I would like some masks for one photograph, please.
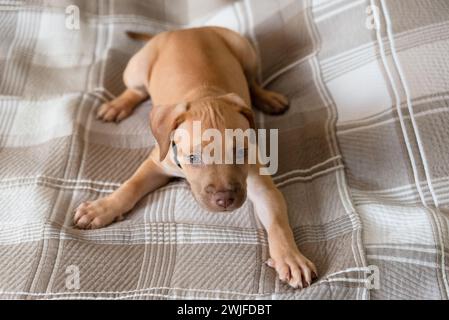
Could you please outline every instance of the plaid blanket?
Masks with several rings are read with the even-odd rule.
[[[177,0],[167,1],[7,0],[0,4],[0,298],[20,299],[341,299],[447,299],[449,295],[449,57],[449,4],[447,0]],[[292,103],[288,114],[279,117],[257,114],[258,127],[280,129],[279,170],[274,179],[288,202],[290,220],[299,248],[317,265],[320,277],[309,289],[294,290],[278,281],[274,271],[262,263],[268,259],[267,237],[249,202],[232,215],[209,214],[198,207],[186,183],[178,180],[144,198],[125,220],[99,230],[77,230],[72,227],[73,211],[80,202],[101,197],[113,191],[142,163],[155,143],[149,131],[147,116],[152,102],[143,103],[130,118],[117,125],[95,121],[95,110],[103,101],[110,100],[124,89],[121,76],[127,61],[143,45],[126,37],[125,30],[151,33],[200,25],[219,25],[234,29],[252,39],[262,62],[260,77],[266,86],[287,95]]]

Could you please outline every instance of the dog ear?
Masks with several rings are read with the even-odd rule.
[[[163,161],[167,155],[170,147],[171,135],[176,128],[184,121],[184,116],[188,109],[188,103],[181,103],[176,105],[171,105],[153,106],[153,107],[150,113],[150,126],[153,134],[159,146],[160,161]]]
[[[238,95],[234,93],[232,93],[219,97],[237,106],[238,110],[248,121],[251,129],[252,129],[256,130],[255,119],[254,114],[250,106],[248,106],[242,98]]]
[[[252,109],[251,109],[247,107],[242,107],[244,108],[240,108],[239,111],[248,121],[251,129],[257,130],[256,129],[255,118]]]

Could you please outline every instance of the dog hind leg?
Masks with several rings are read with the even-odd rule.
[[[149,81],[152,67],[157,57],[157,49],[155,40],[150,40],[144,47],[131,58],[123,74],[123,79],[126,89],[121,95],[112,101],[103,104],[97,111],[97,118],[104,121],[109,122],[114,121],[118,122],[131,115],[133,111],[142,101],[146,100],[149,96],[147,88]]]
[[[257,78],[258,62],[258,58],[255,50],[251,44],[246,38],[235,32],[227,29],[217,27],[214,29],[225,41],[232,52],[241,64],[244,70],[251,93],[253,102],[256,108],[267,114],[283,114],[288,108],[288,99],[282,94],[272,91],[264,89],[260,84]]]
[[[120,96],[113,100],[109,102],[103,104],[99,109],[97,113],[97,119],[102,120],[106,122],[113,122],[111,121],[119,122],[129,116],[137,106],[141,102],[147,98],[147,96],[145,96],[139,91],[132,89],[127,88]]]

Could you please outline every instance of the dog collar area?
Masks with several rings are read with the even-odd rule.
[[[172,142],[172,148],[174,156],[174,160],[177,166],[182,169],[182,167],[179,161],[178,156],[178,152],[176,143],[173,140]]]

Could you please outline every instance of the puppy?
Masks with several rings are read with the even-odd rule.
[[[143,48],[131,58],[124,73],[125,91],[116,99],[101,106],[97,114],[98,118],[107,122],[123,120],[130,115],[139,103],[151,97],[153,105],[150,115],[150,125],[157,144],[147,159],[138,169],[135,174],[113,193],[100,199],[83,203],[75,210],[74,223],[76,227],[87,229],[101,228],[119,219],[133,208],[139,200],[147,194],[167,184],[174,177],[181,177],[187,180],[198,203],[211,212],[233,211],[241,206],[247,197],[252,201],[256,212],[267,232],[268,237],[270,258],[266,263],[271,267],[275,268],[281,280],[296,288],[302,288],[310,285],[317,272],[314,264],[301,254],[296,245],[288,220],[286,203],[281,193],[275,186],[270,176],[259,174],[260,164],[249,164],[247,160],[242,164],[201,164],[201,154],[196,154],[195,147],[206,145],[193,134],[195,120],[201,122],[201,130],[215,129],[222,133],[227,129],[255,129],[250,97],[258,108],[267,113],[279,114],[285,111],[288,105],[287,99],[281,94],[263,89],[256,80],[257,56],[249,41],[237,33],[224,28],[214,27],[203,27],[162,33],[153,37],[140,34],[128,33],[132,38],[149,40]],[[181,129],[194,136],[192,141],[173,139],[172,132]],[[237,153],[241,150],[222,150]]]

